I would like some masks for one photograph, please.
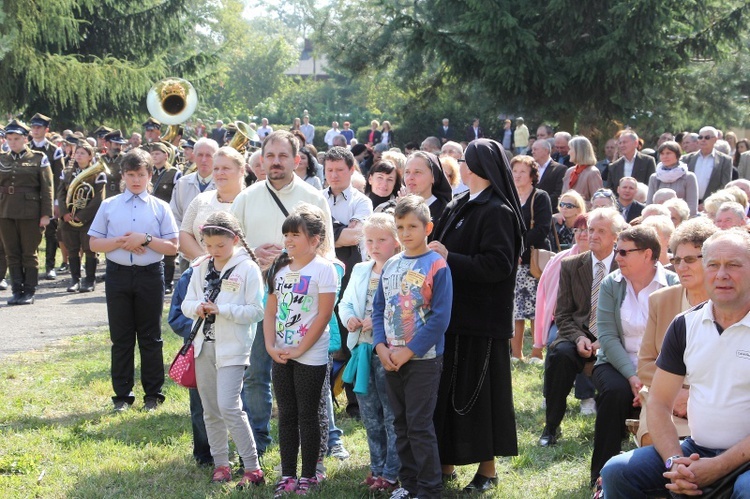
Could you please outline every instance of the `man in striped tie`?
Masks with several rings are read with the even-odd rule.
[[[614,257],[614,247],[619,233],[628,226],[617,210],[610,208],[600,208],[591,212],[588,225],[589,237],[589,251],[563,259],[560,272],[560,281],[555,318],[558,334],[548,351],[545,364],[544,391],[546,402],[546,419],[544,429],[538,444],[543,447],[554,445],[560,435],[559,427],[566,410],[566,398],[572,387],[577,375],[586,369],[590,372],[596,357],[596,351],[599,346],[597,338],[596,315],[600,285],[603,278],[618,267]]]

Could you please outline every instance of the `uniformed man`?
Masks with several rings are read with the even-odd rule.
[[[102,125],[93,132],[93,136],[97,142],[96,151],[100,154],[106,153],[106,146],[104,138],[107,134],[113,131],[113,129],[109,127]]]
[[[100,205],[103,201],[108,180],[108,167],[104,161],[100,161],[95,165],[91,164],[94,158],[94,149],[87,141],[79,141],[74,154],[75,163],[64,171],[57,199],[61,220],[63,240],[69,251],[69,264],[72,282],[67,289],[68,292],[89,292],[95,289],[96,255],[90,248],[88,231]],[[81,250],[86,254],[85,277],[81,282]]]
[[[161,129],[162,125],[159,121],[152,117],[148,117],[150,118],[143,124],[144,129],[143,142],[148,143],[159,142],[161,135]]]
[[[3,246],[2,242],[2,238],[0,236],[0,291],[4,291],[8,289],[8,283],[5,277],[7,273],[7,264],[6,255]],[[0,145],[5,146],[5,127],[0,124]]]
[[[30,125],[31,125],[29,146],[32,150],[41,151],[46,155],[51,167],[53,178],[54,192],[58,192],[60,178],[64,168],[64,153],[62,149],[49,141],[46,136],[49,131],[50,117],[37,113],[31,118]],[[46,242],[45,258],[46,280],[56,280],[55,263],[58,245],[57,235],[59,212],[55,205],[54,210],[54,216],[46,228],[44,237]]]
[[[194,156],[195,140],[189,139],[182,144],[182,148],[184,161],[182,169],[183,175],[187,175],[194,172],[196,170],[196,166]]]
[[[180,171],[169,163],[168,160],[171,145],[164,142],[157,142],[150,144],[150,152],[154,165],[154,172],[151,181],[152,189],[151,194],[169,204],[176,184],[182,175]],[[164,272],[165,294],[171,294],[173,289],[173,285],[176,255],[167,255],[164,259]]]
[[[0,153],[0,234],[6,253],[11,279],[12,297],[8,300],[9,305],[33,304],[38,280],[38,267],[37,250],[41,241],[43,229],[48,225],[53,214],[53,177],[47,156],[39,151],[33,151],[27,146],[26,138],[30,131],[29,127],[20,121],[14,120],[6,126],[6,138],[10,151]]]
[[[120,130],[117,129],[107,134],[104,138],[105,144],[108,152],[99,159],[107,165],[108,171],[107,176],[106,197],[110,197],[122,193],[121,187],[122,175],[120,165],[123,156],[122,151],[123,145],[128,144],[128,140],[124,138]]]
[[[233,123],[229,123],[223,127],[226,130],[224,138],[224,144],[219,145],[222,146],[230,143],[232,139],[236,134],[238,130],[237,126]]]

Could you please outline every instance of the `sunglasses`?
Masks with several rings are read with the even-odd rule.
[[[579,207],[575,204],[566,202],[559,202],[559,207],[564,208],[577,208]]]
[[[679,266],[681,262],[685,261],[684,262],[689,265],[694,263],[698,261],[698,259],[702,258],[702,255],[696,255],[698,256],[675,257],[668,259],[675,267]]]
[[[698,140],[709,140],[715,138],[714,136],[704,135],[706,136],[699,135],[698,138]]]
[[[642,251],[646,249],[647,248],[636,248],[627,250],[621,249],[615,250],[615,253],[621,257],[626,257],[629,253],[633,252]]]
[[[595,192],[591,199],[605,198],[604,197],[608,198],[613,196],[613,192],[611,190],[608,189]]]

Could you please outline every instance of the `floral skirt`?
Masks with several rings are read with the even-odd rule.
[[[514,317],[515,320],[534,319],[537,293],[538,280],[533,277],[530,272],[530,264],[521,264],[518,268],[516,278],[515,288]]]

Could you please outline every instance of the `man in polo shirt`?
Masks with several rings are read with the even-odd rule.
[[[745,230],[731,229],[716,233],[703,244],[704,283],[709,295],[708,301],[676,317],[667,331],[661,353],[656,362],[657,368],[649,394],[648,409],[648,423],[654,444],[611,458],[602,470],[603,488],[605,498],[644,498],[655,495],[664,496],[670,493],[692,495],[707,493],[711,484],[738,469],[732,498],[750,497],[750,472],[743,468],[750,462],[750,389],[750,354],[747,347],[750,334],[750,237]],[[675,398],[685,382],[689,382],[688,419],[691,436],[680,443],[671,417]]]
[[[91,237],[90,246],[92,251],[106,253],[107,264],[105,290],[112,348],[111,369],[112,383],[115,394],[112,398],[116,412],[127,410],[134,401],[134,348],[137,339],[141,358],[141,380],[144,391],[144,409],[151,412],[163,401],[164,366],[162,353],[161,320],[164,298],[163,275],[163,260],[165,255],[176,255],[177,249],[178,229],[168,204],[147,192],[153,173],[153,163],[150,154],[138,149],[125,154],[121,164],[126,190],[121,194],[104,200],[101,205],[88,233]]]
[[[239,220],[248,243],[253,249],[263,269],[267,269],[283,249],[283,236],[281,227],[289,212],[300,202],[310,203],[322,209],[326,219],[326,246],[331,249],[330,253],[333,258],[333,228],[331,222],[329,205],[321,192],[297,176],[294,171],[299,162],[299,142],[291,132],[280,130],[272,133],[265,138],[261,149],[263,165],[266,175],[266,181],[259,181],[242,191],[234,200],[231,211]],[[248,414],[259,454],[263,454],[271,442],[270,425],[272,398],[270,385],[272,361],[266,350],[262,334],[256,334],[251,351],[250,364],[246,371],[243,392],[245,403],[249,410]],[[262,321],[258,325],[258,330],[262,331]]]

